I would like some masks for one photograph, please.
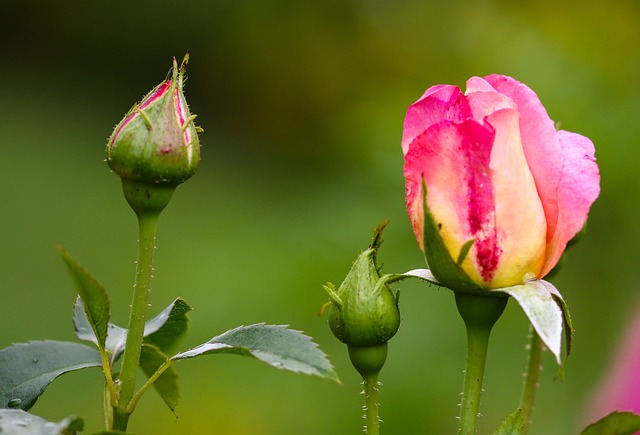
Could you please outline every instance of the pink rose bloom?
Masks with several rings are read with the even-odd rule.
[[[406,197],[407,208],[418,243],[426,253],[430,249],[423,242],[423,179],[426,186],[427,206],[439,229],[439,235],[455,263],[465,243],[474,240],[460,267],[474,283],[486,289],[506,287],[521,284],[530,277],[542,278],[557,264],[567,244],[583,227],[590,207],[599,194],[599,175],[593,143],[586,137],[566,131],[558,131],[535,93],[525,85],[507,76],[492,75],[484,78],[474,77],[468,80],[466,94],[453,85],[439,85],[429,88],[421,98],[409,107],[404,123],[402,146],[405,159]],[[431,267],[436,278],[443,280]]]
[[[594,422],[614,411],[629,411],[640,414],[640,305],[635,310],[628,328],[611,363],[594,396],[587,411],[589,423]]]

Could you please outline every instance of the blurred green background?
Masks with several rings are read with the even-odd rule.
[[[136,220],[121,196],[119,181],[103,161],[106,138],[130,106],[164,78],[173,57],[191,50],[186,95],[203,129],[202,163],[197,176],[179,189],[160,222],[151,315],[180,295],[193,304],[192,328],[182,347],[194,346],[227,329],[257,322],[288,324],[313,336],[334,363],[344,385],[275,370],[255,361],[232,356],[204,357],[179,363],[183,395],[176,420],[153,392],[144,397],[129,427],[138,434],[353,434],[362,431],[360,384],[341,343],[334,339],[318,310],[327,299],[320,285],[329,280],[339,285],[359,251],[367,246],[376,224],[391,219],[379,257],[386,272],[399,272],[424,266],[405,212],[400,141],[405,110],[427,87],[441,82],[463,86],[470,75],[509,74],[535,89],[554,121],[595,141],[602,178],[602,194],[591,212],[587,236],[571,252],[563,271],[555,281],[571,308],[576,331],[574,352],[566,363],[566,381],[554,381],[557,369],[547,353],[531,434],[573,434],[586,422],[585,407],[638,300],[639,215],[640,101],[640,3],[634,0],[603,1],[338,1],[94,1],[40,2],[3,2],[0,14],[0,165],[0,295],[0,347],[34,339],[74,340],[70,317],[74,295],[70,278],[53,247],[60,242],[89,269],[110,291],[114,321],[125,326],[137,245]],[[381,413],[386,434],[455,434],[465,352],[464,329],[449,292],[414,283],[400,284],[403,321],[382,374]],[[527,321],[512,301],[492,336],[479,433],[490,433],[517,405],[526,355]],[[74,413],[87,417],[87,433],[101,428],[101,373],[90,369],[58,378],[32,410],[53,421]]]

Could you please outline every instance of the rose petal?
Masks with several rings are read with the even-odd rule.
[[[557,135],[562,152],[564,156],[562,172],[558,187],[558,204],[559,212],[556,228],[547,244],[546,261],[541,277],[549,272],[556,264],[560,258],[567,244],[582,228],[587,218],[590,207],[599,195],[600,189],[600,177],[595,158],[595,149],[593,143],[587,138],[581,135],[565,131],[559,131]]]
[[[546,225],[544,211],[538,195],[537,190],[520,142],[519,121],[518,113],[510,109],[502,109],[487,117],[487,122],[495,128],[495,136],[490,165],[495,205],[495,224],[498,229],[499,246],[502,251],[496,274],[488,287],[493,288],[522,284],[522,278],[529,272],[539,277],[544,264],[545,256]]]
[[[463,245],[471,239],[475,239],[473,260],[468,256],[462,266],[475,282],[488,282],[493,277],[500,253],[496,237],[494,205],[491,181],[489,177],[489,162],[494,133],[490,126],[486,127],[471,120],[455,124],[447,120],[432,126],[423,134],[414,139],[405,158],[405,175],[407,182],[407,205],[416,236],[422,248],[422,177],[426,183],[428,207],[442,230],[440,234],[452,257],[456,260]]]
[[[497,91],[511,98],[517,105],[520,116],[520,127],[523,149],[536,184],[537,189],[545,211],[547,226],[547,242],[551,239],[556,230],[558,215],[558,186],[562,172],[563,160],[563,154],[557,139],[555,127],[538,97],[530,88],[510,77],[499,75],[490,75],[484,79]]]
[[[490,84],[483,79],[478,77],[473,77],[467,81],[467,89],[466,93],[470,106],[473,118],[480,123],[484,122],[485,117],[499,110],[506,109],[517,109],[517,105],[512,99],[505,95],[497,92]]]
[[[438,85],[430,88],[424,93],[422,97],[408,108],[404,123],[402,143],[403,154],[407,154],[411,143],[414,139],[432,125],[444,120],[448,120],[456,122],[460,122],[469,117],[470,117],[470,111],[466,100],[460,89],[455,86],[449,85]]]

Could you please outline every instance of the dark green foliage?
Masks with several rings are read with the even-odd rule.
[[[101,366],[100,352],[79,343],[55,341],[34,341],[27,343],[15,344],[7,348],[0,350],[0,408],[18,408],[24,410],[29,410],[50,383],[56,378],[64,373],[89,367]]]
[[[518,408],[504,420],[500,426],[492,435],[519,435],[523,433],[524,429],[524,425],[523,414],[522,410]]]
[[[630,412],[623,412],[615,411],[593,424],[584,429],[579,435],[629,435],[640,431],[640,415],[637,415]]]
[[[61,246],[56,249],[69,268],[75,284],[76,284],[76,289],[82,300],[87,319],[97,338],[97,343],[100,349],[104,349],[108,330],[110,304],[108,296],[105,290],[89,272],[85,269],[65,250]]]
[[[72,416],[68,417],[57,423],[49,422],[42,418],[21,410],[10,410],[2,409],[0,412],[0,432],[8,434],[17,434],[22,433],[30,435],[72,435],[84,429],[84,422],[82,418]]]
[[[300,332],[289,329],[285,326],[275,325],[256,324],[248,326],[242,326],[228,331],[195,348],[174,355],[171,360],[185,359],[208,354],[228,353],[253,357],[274,367],[295,372],[308,374],[339,381],[337,375],[325,355],[309,337],[304,335]]]
[[[180,394],[177,373],[174,367],[168,367],[155,381],[153,385],[157,392],[169,408],[174,414],[180,398]],[[143,344],[140,360],[140,365],[142,369],[148,377],[153,376],[160,366],[168,361],[168,357],[155,346]]]

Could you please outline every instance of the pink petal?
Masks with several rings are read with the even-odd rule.
[[[460,89],[455,86],[449,85],[437,85],[430,88],[424,93],[422,97],[408,108],[404,123],[402,143],[403,154],[407,154],[411,142],[419,135],[432,125],[444,120],[460,122],[470,116],[468,104]]]
[[[554,124],[536,95],[530,88],[510,77],[499,75],[492,75],[484,78],[495,90],[509,97],[516,103],[520,116],[520,130],[524,152],[535,181],[538,192],[544,208],[547,224],[547,243],[552,238],[556,231],[558,216],[558,186],[562,172],[563,162],[563,153],[557,138]]]
[[[538,195],[535,183],[529,168],[521,145],[518,112],[511,109],[502,109],[486,117],[487,122],[494,127],[496,133],[491,154],[491,180],[493,187],[495,206],[495,224],[498,230],[499,247],[502,251],[496,274],[488,287],[493,288],[522,284],[525,274],[532,273],[539,276],[545,262],[546,234],[547,230],[543,206]]]
[[[502,252],[497,244],[493,195],[489,167],[494,131],[470,120],[461,123],[443,121],[434,125],[413,140],[405,157],[404,171],[407,182],[407,205],[416,237],[422,248],[422,176],[426,183],[429,208],[441,230],[441,237],[455,261],[461,249],[468,240],[475,239],[473,260],[468,256],[462,266],[475,282],[491,281]]]
[[[517,104],[509,97],[496,91],[490,84],[483,79],[478,77],[473,77],[467,81],[467,89],[466,93],[469,103],[473,118],[480,123],[484,122],[484,118],[499,110],[506,109],[517,109]]]
[[[557,190],[558,204],[559,213],[555,230],[551,235],[551,239],[547,242],[547,260],[541,276],[545,275],[555,266],[562,254],[567,244],[581,229],[586,221],[589,209],[600,193],[600,177],[595,158],[595,151],[593,143],[587,138],[581,135],[565,131],[558,131],[557,136],[564,157],[562,171]]]

